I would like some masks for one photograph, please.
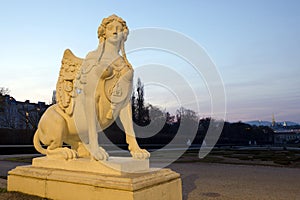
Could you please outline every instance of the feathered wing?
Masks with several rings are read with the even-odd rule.
[[[73,113],[74,107],[75,101],[74,103],[74,98],[76,94],[75,89],[75,84],[76,78],[79,74],[83,59],[77,57],[70,51],[72,50],[67,49],[64,53],[58,79],[56,86],[56,99],[60,109],[61,109],[67,114],[71,116]]]

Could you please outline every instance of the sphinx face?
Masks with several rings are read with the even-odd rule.
[[[109,23],[106,28],[106,40],[111,43],[117,44],[121,42],[123,38],[123,27],[121,23],[117,21],[112,21],[114,22]]]

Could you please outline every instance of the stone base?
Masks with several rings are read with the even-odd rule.
[[[116,200],[120,199],[125,200],[182,200],[182,194],[181,179],[179,174],[169,169],[163,169],[157,170],[151,169],[143,173],[122,173],[121,175],[100,173],[83,171],[70,170],[54,168],[49,168],[37,166],[20,166],[10,171],[8,178],[8,191],[15,191],[56,200],[66,200],[70,199],[75,200]]]
[[[34,158],[32,162],[32,166],[37,167],[41,167],[55,169],[61,169],[74,171],[89,172],[100,173],[108,175],[120,175],[124,173],[141,173],[149,171],[149,160],[138,160],[131,157],[109,157],[109,161],[96,161],[89,158],[81,158],[70,160],[57,159],[45,157],[40,157],[38,158]]]

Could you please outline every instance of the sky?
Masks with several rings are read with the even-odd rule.
[[[225,89],[226,101],[226,121],[271,120],[274,113],[276,121],[292,121],[300,123],[300,2],[296,0],[256,0],[248,1],[230,0],[224,1],[220,0],[204,1],[199,0],[181,1],[170,0],[160,1],[142,1],[138,0],[124,1],[109,0],[105,1],[95,1],[57,0],[47,1],[25,0],[1,1],[0,12],[0,22],[1,26],[0,37],[0,66],[1,72],[0,87],[6,87],[10,89],[10,95],[20,102],[28,99],[32,102],[43,101],[47,103],[51,102],[52,92],[55,88],[61,61],[64,50],[68,48],[72,50],[76,56],[84,58],[87,53],[98,46],[97,29],[103,18],[115,13],[124,19],[131,30],[152,27],[171,30],[186,36],[203,48],[216,67]],[[210,102],[211,92],[205,86],[205,77],[196,76],[189,65],[177,57],[164,52],[157,51],[153,52],[149,50],[130,54],[128,58],[134,67],[143,65],[143,59],[147,64],[152,63],[166,65],[178,74],[191,85],[199,101],[199,116],[208,116],[211,108]],[[179,105],[176,101],[176,94],[165,91],[157,85],[148,86],[145,84],[146,101],[155,104],[159,104],[162,108],[171,109]],[[182,91],[185,103],[191,94]],[[187,103],[182,106],[195,109]],[[173,87],[180,88],[181,84],[173,84]]]

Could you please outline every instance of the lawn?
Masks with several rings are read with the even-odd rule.
[[[222,163],[235,164],[258,165],[283,166],[292,167],[300,167],[300,151],[292,150],[221,150],[215,149],[209,153],[205,158],[201,159],[198,158],[198,151],[194,150],[190,150],[184,153],[176,162],[201,162]]]

